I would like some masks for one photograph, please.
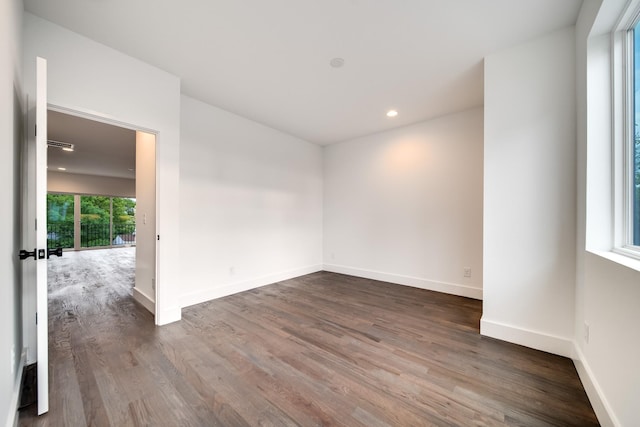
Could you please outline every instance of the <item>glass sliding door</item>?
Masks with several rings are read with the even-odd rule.
[[[106,247],[110,246],[111,238],[111,198],[102,196],[80,196],[81,209],[80,216],[80,239],[82,248],[102,247]]]
[[[112,197],[112,209],[113,213],[112,218],[112,237],[111,244],[114,246],[131,245],[135,245],[136,241],[136,231],[135,214],[136,200],[132,198],[126,198]]]
[[[136,198],[130,198],[49,193],[47,197],[47,216],[48,248],[82,249],[99,247],[104,248],[136,245],[136,225],[135,220]]]
[[[48,248],[54,248],[61,247],[66,249],[74,247],[74,196],[67,194],[48,194],[47,199],[47,244]]]

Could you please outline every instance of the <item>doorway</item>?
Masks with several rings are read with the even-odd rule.
[[[116,251],[128,248],[127,253],[136,259],[131,291],[132,297],[155,315],[156,289],[156,234],[155,135],[104,120],[65,110],[61,111],[51,108],[47,111],[48,123],[48,167],[47,171],[49,200],[60,203],[49,210],[48,246],[63,247],[65,251],[103,250]],[[113,258],[103,251],[105,260]],[[124,250],[119,256],[125,256]]]

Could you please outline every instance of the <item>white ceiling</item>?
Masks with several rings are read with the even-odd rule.
[[[486,55],[575,23],[582,0],[186,0],[25,0],[25,10],[167,71],[182,78],[182,93],[315,143],[329,144],[482,105],[483,101],[482,60]],[[345,58],[341,69],[330,68],[329,61],[335,57]],[[384,113],[391,108],[398,109],[399,116],[390,120]]]
[[[65,173],[69,173],[135,179],[135,165],[136,135],[135,131],[87,119],[49,110],[48,115],[48,140],[70,143],[75,145],[73,152],[68,152],[56,147],[48,147],[48,167],[49,171],[59,172],[58,168],[65,168]]]

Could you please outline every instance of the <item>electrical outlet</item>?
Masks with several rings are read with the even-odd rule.
[[[471,276],[471,268],[469,267],[464,267],[464,277],[470,278]]]
[[[586,322],[584,322],[584,329],[583,334],[585,342],[586,343],[588,344],[589,343],[590,333],[590,327],[588,323]]]

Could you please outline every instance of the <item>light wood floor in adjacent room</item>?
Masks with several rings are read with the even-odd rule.
[[[50,262],[50,413],[37,418],[34,406],[20,413],[20,426],[333,426],[582,426],[599,425],[570,360],[479,336],[480,301],[326,272],[312,274],[184,309],[182,322],[156,328],[151,315],[131,298],[133,261],[125,261],[127,249],[107,253],[99,250],[68,254]]]

